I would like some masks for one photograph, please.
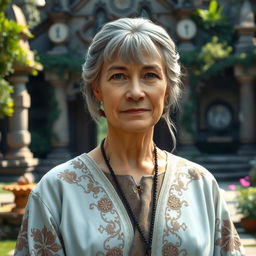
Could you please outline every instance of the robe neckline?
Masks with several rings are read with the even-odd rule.
[[[128,256],[129,250],[133,240],[134,236],[134,232],[132,224],[130,218],[124,205],[120,197],[112,184],[104,172],[100,168],[94,159],[89,156],[89,155],[85,153],[80,155],[80,159],[87,164],[89,162],[96,172],[93,174],[97,174],[103,184],[109,197],[114,201],[118,212],[122,213],[124,224],[124,229],[128,229],[125,235],[128,239],[128,245],[125,249]],[[155,221],[154,225],[154,229],[152,243],[152,255],[157,255],[159,251],[161,246],[159,242],[161,239],[159,236],[163,229],[164,224],[161,217],[164,213],[164,209],[163,208],[166,204],[168,193],[169,188],[168,184],[171,184],[173,177],[171,177],[172,172],[173,174],[174,161],[171,161],[171,153],[167,152],[167,162],[166,169],[161,188],[160,189],[157,204]]]

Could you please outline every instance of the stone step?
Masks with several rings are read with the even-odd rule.
[[[243,177],[248,175],[249,171],[251,168],[251,162],[254,158],[252,156],[244,155],[237,155],[234,154],[230,155],[213,155],[199,156],[194,159],[194,161],[203,166],[208,170],[215,176],[218,181],[239,180],[239,178]]]
[[[242,163],[225,163],[227,164],[222,163],[218,164],[219,163],[208,163],[204,162],[206,163],[199,163],[207,169],[211,171],[217,171],[215,172],[221,171],[232,172],[247,171],[252,167],[248,164]]]
[[[196,163],[197,162],[204,163],[231,163],[229,162],[236,163],[245,163],[250,164],[250,161],[252,161],[252,157],[248,156],[234,155],[211,155],[207,156],[200,156],[195,158]]]
[[[222,172],[211,172],[218,182],[221,181],[239,181],[239,179],[244,177],[248,175],[248,172],[242,171],[244,172],[235,172],[231,174],[232,173]]]

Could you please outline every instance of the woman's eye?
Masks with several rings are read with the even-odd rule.
[[[153,79],[158,78],[160,77],[156,74],[151,72],[147,73],[146,73],[144,77],[147,79]]]
[[[125,79],[125,75],[121,73],[116,73],[118,74],[113,74],[110,78],[110,80],[121,80]]]

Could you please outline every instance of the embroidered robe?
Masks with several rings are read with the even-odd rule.
[[[133,242],[134,234],[132,225],[126,210],[116,191],[107,177],[87,154],[83,154],[50,170],[40,181],[31,193],[17,241],[15,255],[63,255],[72,256],[76,255],[119,256],[128,256]],[[169,153],[166,171],[158,198],[152,246],[152,255],[193,256],[238,256],[245,255],[238,235],[230,219],[226,204],[214,177],[205,169],[199,165]]]

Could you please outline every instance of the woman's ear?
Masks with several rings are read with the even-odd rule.
[[[165,95],[164,99],[165,98],[166,101],[169,97],[169,91],[166,90]]]
[[[94,95],[97,100],[98,101],[102,101],[102,97],[101,90],[98,86],[94,85],[93,86],[93,91]]]

